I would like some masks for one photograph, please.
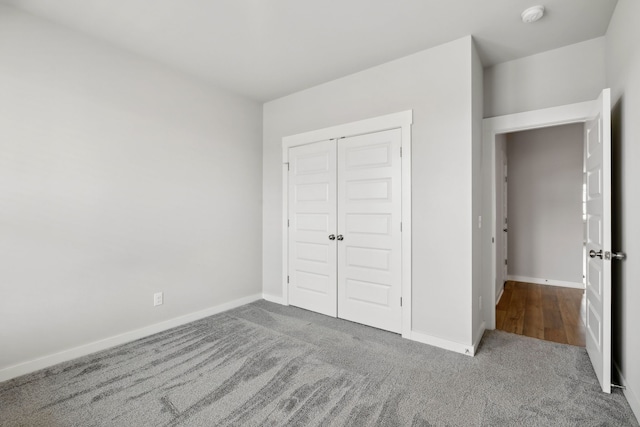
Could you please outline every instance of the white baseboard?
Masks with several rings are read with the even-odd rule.
[[[484,321],[483,321],[480,326],[480,327],[476,333],[473,343],[473,350],[472,355],[476,355],[475,354],[479,346],[481,340],[486,329],[486,325]]]
[[[504,293],[504,286],[502,286],[498,295],[497,296],[495,303],[497,305],[499,302],[501,298]]]
[[[625,387],[623,392],[637,420],[640,421],[640,399],[639,397],[630,386],[621,372],[617,364],[613,361],[613,367],[619,378],[621,382],[621,385]]]
[[[288,305],[284,303],[284,298],[280,296],[276,296],[264,293],[263,292],[262,297],[262,298],[267,301],[283,305]]]
[[[407,338],[411,340],[431,345],[456,352],[473,356],[474,355],[485,329],[485,324],[483,321],[473,346],[466,346],[461,344],[425,334],[419,332],[411,331],[408,336],[403,336],[403,338]],[[267,301],[279,304],[286,305],[283,297],[263,293],[262,298]]]
[[[506,280],[537,284],[555,286],[574,288],[581,289],[586,289],[582,282],[576,282],[562,281],[550,279],[536,278],[521,276],[509,275]]]
[[[476,346],[470,346],[447,340],[422,333],[414,331],[412,331],[409,339],[422,343],[463,354],[471,356],[475,354]]]
[[[134,330],[59,352],[15,365],[0,369],[0,382],[6,381],[13,378],[84,356],[145,337],[213,315],[262,299],[262,294],[255,294],[192,313]]]

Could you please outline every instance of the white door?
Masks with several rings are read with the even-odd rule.
[[[586,348],[603,391],[607,393],[611,391],[611,239],[611,135],[610,112],[610,90],[605,88],[598,100],[598,107],[593,113],[593,118],[585,123],[586,170],[587,200],[586,206],[587,228],[586,250],[587,254],[586,283]]]
[[[502,207],[503,213],[503,230],[502,234],[503,240],[503,256],[504,260],[502,264],[503,270],[503,285],[508,277],[508,185],[506,144],[505,142],[503,152],[503,176],[504,174],[503,187]]]
[[[401,129],[386,131],[340,139],[338,143],[338,227],[337,231],[338,261],[338,317],[397,333],[401,331],[401,170],[400,162]]]
[[[291,148],[289,153],[288,202],[289,231],[288,236],[289,260],[289,304],[331,316],[337,316],[336,261],[336,148],[335,139]]]

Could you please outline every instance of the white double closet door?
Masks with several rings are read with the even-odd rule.
[[[328,140],[290,148],[288,186],[288,258],[289,304],[331,316],[337,317],[397,333],[401,332],[401,267],[402,261],[401,242],[401,128],[345,138]]]

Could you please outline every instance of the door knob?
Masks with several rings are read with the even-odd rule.
[[[599,257],[601,260],[603,257],[603,251],[601,250],[600,249],[597,253],[594,249],[590,250],[589,255],[592,258],[594,258]]]
[[[626,259],[626,254],[623,252],[605,252],[605,259],[607,260],[611,260],[613,259],[618,260],[622,260]]]
[[[612,252],[611,254],[611,258],[614,259],[618,260],[622,260],[626,259],[626,254],[623,252]]]
[[[508,232],[508,229],[504,228],[506,229],[503,229],[504,232]]]
[[[344,239],[343,235],[338,235],[337,238],[337,240],[342,241]]]
[[[336,238],[337,237],[333,234],[332,234],[328,236],[329,240],[335,240]]]

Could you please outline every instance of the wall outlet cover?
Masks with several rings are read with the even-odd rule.
[[[159,292],[154,294],[153,301],[154,306],[162,305],[163,303],[163,293],[161,292]]]

